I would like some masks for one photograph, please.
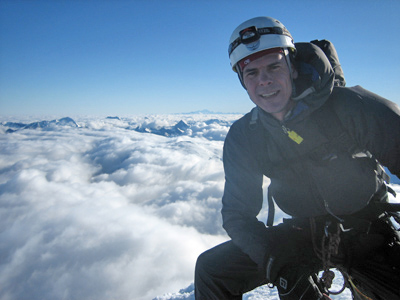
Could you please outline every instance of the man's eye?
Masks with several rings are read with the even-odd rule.
[[[274,65],[270,67],[272,68],[270,69],[274,70],[278,70],[280,67],[280,65]]]
[[[252,72],[248,72],[244,75],[247,77],[252,77],[256,75],[256,72],[254,71],[250,71]]]

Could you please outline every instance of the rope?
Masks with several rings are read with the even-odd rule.
[[[344,291],[346,283],[346,279],[342,288],[339,292],[333,292],[328,290],[331,288],[335,274],[330,268],[335,267],[331,260],[332,255],[337,255],[339,251],[339,247],[341,239],[340,236],[341,231],[339,222],[336,225],[336,233],[333,234],[328,231],[328,228],[331,223],[327,221],[325,228],[325,233],[322,237],[320,250],[317,246],[316,237],[316,223],[314,218],[310,218],[311,237],[314,251],[317,256],[322,262],[323,269],[323,273],[320,279],[322,283],[328,292],[336,295],[341,293]],[[345,278],[343,274],[342,272],[343,278]]]
[[[314,218],[310,218],[311,235],[313,246],[314,251],[317,256],[322,262],[323,266],[323,270],[329,270],[330,267],[335,267],[331,260],[332,255],[337,255],[339,251],[339,247],[341,239],[340,238],[340,232],[341,232],[339,224],[336,224],[337,228],[335,235],[327,231],[330,224],[331,223],[327,223],[325,229],[325,233],[322,238],[321,243],[321,247],[319,248],[317,247],[316,236],[316,224]]]

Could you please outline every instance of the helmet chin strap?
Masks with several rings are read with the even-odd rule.
[[[241,84],[246,91],[247,91],[247,89],[244,83],[243,77],[243,73],[240,67],[241,66],[236,66],[237,70],[237,73]]]
[[[292,94],[291,96],[294,101],[296,93],[296,88],[294,82],[293,75],[292,64],[290,60],[290,56],[289,51],[287,48],[284,48],[284,54],[288,67],[291,81],[292,89]]]

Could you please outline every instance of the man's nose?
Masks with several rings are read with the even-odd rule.
[[[263,70],[263,71],[260,72],[259,80],[259,84],[262,85],[269,85],[272,81],[272,77],[268,72]]]

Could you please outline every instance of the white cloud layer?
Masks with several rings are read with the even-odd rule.
[[[172,290],[177,290],[192,283],[195,258],[204,250],[226,239],[221,227],[220,206],[224,178],[221,159],[222,146],[223,142],[184,136],[171,138],[124,129],[142,122],[133,120],[85,119],[78,120],[79,128],[61,126],[38,130],[25,129],[0,136],[0,299],[151,299]],[[171,125],[176,121],[172,116],[162,120],[154,119],[154,124]],[[209,130],[204,135],[213,133]]]
[[[0,125],[0,300],[46,299],[119,299],[123,300],[172,299],[193,299],[193,275],[196,258],[203,251],[228,239],[221,226],[220,212],[224,181],[222,162],[223,140],[230,125],[239,115],[208,116],[204,115],[147,116],[118,119],[104,119],[87,117],[73,118],[80,127],[60,126],[38,129],[23,129],[10,133],[5,133],[9,127]],[[182,135],[168,137],[146,133],[172,127],[182,119],[189,125]],[[257,299],[257,293],[267,294],[260,288],[245,299]],[[135,131],[138,127],[149,129],[143,133]],[[184,287],[189,287],[175,294],[167,294],[178,291]],[[259,218],[266,218],[264,210]],[[272,289],[270,296],[277,296]],[[278,210],[278,217],[284,216]],[[12,120],[24,122],[28,120]]]

